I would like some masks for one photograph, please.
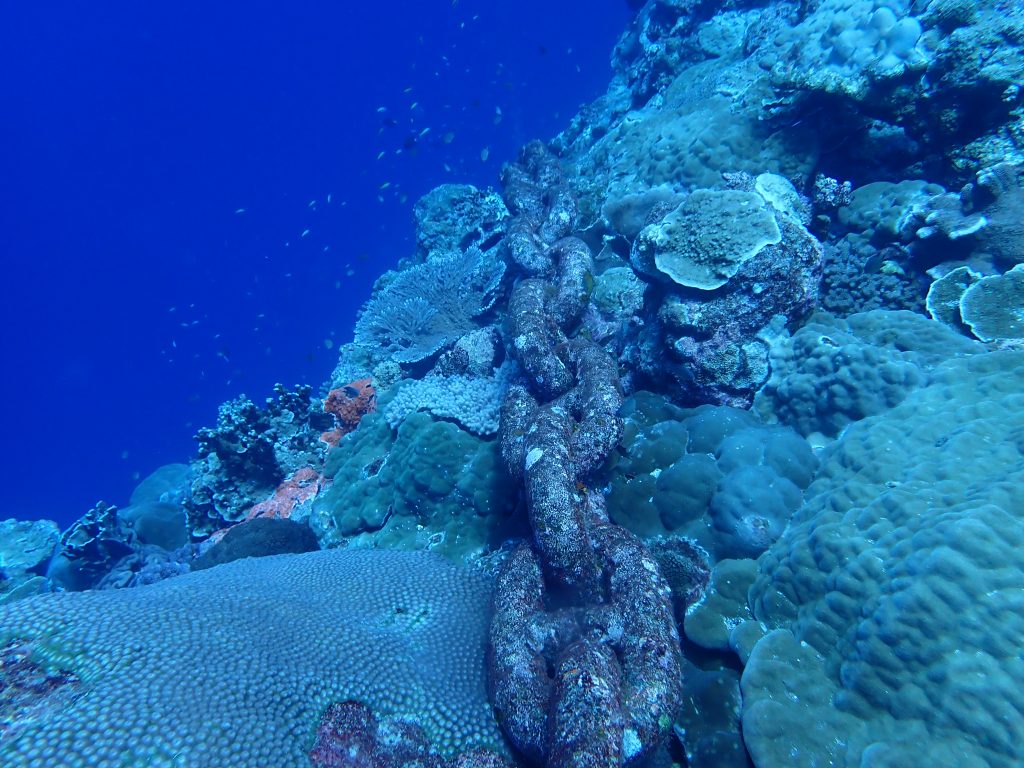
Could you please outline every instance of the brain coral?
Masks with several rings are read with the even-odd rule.
[[[773,630],[756,644],[743,675],[744,737],[758,768],[823,765],[1019,767],[1024,759],[1024,666],[1020,652],[1024,618],[1024,352],[1002,351],[950,360],[935,368],[930,382],[887,413],[851,425],[833,448],[786,532],[759,560],[760,573],[748,595],[756,617]]]
[[[28,646],[36,663],[73,673],[84,684],[81,695],[45,717],[17,724],[0,738],[0,764],[12,768],[39,768],[93,766],[213,766],[237,768],[309,766],[308,755],[319,720],[329,703],[359,699],[383,716],[407,716],[419,722],[435,745],[446,750],[484,744],[502,745],[485,692],[484,655],[491,587],[483,577],[461,570],[432,555],[378,551],[333,551],[243,560],[138,589],[42,595],[0,608],[0,643]]]

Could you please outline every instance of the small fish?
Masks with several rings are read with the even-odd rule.
[[[481,150],[480,154],[480,158],[482,162],[487,162],[489,155],[489,151],[490,153],[489,147],[486,147]]]
[[[313,201],[312,199],[308,204],[308,208],[312,208],[316,206],[317,202],[314,198]]]
[[[426,134],[430,132],[431,128],[429,126],[420,131],[419,136],[422,137],[426,135]]]
[[[384,106],[379,106],[376,111],[379,113],[385,113],[388,109]]]
[[[328,193],[326,197],[326,201],[329,205],[332,201],[332,197],[331,193]]]
[[[410,110],[414,110],[419,106],[418,102],[413,102],[410,106]]]
[[[383,158],[386,153],[385,151],[381,151],[377,156],[377,158],[375,159],[379,160]]]
[[[407,93],[405,94],[412,92],[413,88],[412,86],[408,86],[410,87],[406,87],[403,91],[403,93]]]
[[[239,208],[235,210],[235,214],[242,214],[246,212],[246,208]]]
[[[308,229],[304,229],[301,234],[300,237],[304,238],[308,236],[310,234],[310,230]]]
[[[380,190],[384,190],[388,189],[391,185],[391,183],[389,182],[383,182],[379,187]]]

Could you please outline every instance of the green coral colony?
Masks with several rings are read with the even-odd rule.
[[[824,0],[812,3],[647,1],[614,48],[612,86],[548,143],[532,142],[504,166],[498,191],[450,183],[415,204],[417,251],[379,279],[323,392],[280,386],[263,405],[243,396],[222,405],[216,424],[200,431],[195,459],[154,471],[121,509],[101,503],[62,533],[50,522],[0,522],[0,764],[14,768],[307,768],[311,766],[662,766],[787,768],[821,766],[1018,766],[1024,763],[1024,351],[1024,9],[995,0]]]

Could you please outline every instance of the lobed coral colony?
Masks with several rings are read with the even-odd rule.
[[[281,387],[262,405],[243,396],[224,404],[190,463],[164,466],[143,481],[123,509],[101,503],[63,533],[49,522],[0,522],[0,764],[11,768],[449,766],[792,768],[819,766],[1021,766],[1024,753],[1024,6],[1008,0],[784,0],[648,0],[614,49],[612,85],[550,142],[533,141],[503,167],[499,191],[445,184],[415,204],[417,251],[379,279],[323,392]]]

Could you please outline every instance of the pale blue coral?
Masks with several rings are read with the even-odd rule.
[[[410,717],[424,727],[433,743],[448,751],[477,744],[502,744],[485,692],[484,657],[490,598],[490,583],[433,555],[379,551],[331,551],[243,560],[136,589],[43,595],[0,607],[0,646],[17,640],[33,648],[35,661],[76,673],[86,685],[83,693],[61,709],[9,731],[0,743],[0,764],[12,768],[77,768],[127,765],[238,768],[304,766],[320,716],[330,703],[351,698],[362,700],[379,714]]]

